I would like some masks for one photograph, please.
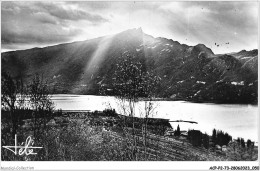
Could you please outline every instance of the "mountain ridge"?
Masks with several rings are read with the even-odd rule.
[[[107,86],[108,89],[113,89],[112,84],[112,76],[115,71],[115,65],[125,52],[135,55],[141,63],[146,66],[147,70],[155,73],[162,78],[160,88],[158,91],[159,97],[175,99],[198,101],[207,101],[229,103],[257,103],[257,86],[258,82],[257,78],[258,70],[257,66],[258,56],[258,50],[246,51],[242,51],[235,53],[219,55],[215,55],[213,51],[203,44],[198,44],[194,46],[189,46],[170,39],[160,37],[156,38],[146,34],[140,29],[130,29],[120,33],[83,41],[74,42],[39,48],[7,52],[2,53],[1,57],[2,65],[2,71],[8,72],[16,78],[21,78],[28,80],[36,73],[44,73],[44,77],[48,79],[51,85],[55,87],[55,93],[92,94],[99,95],[98,89],[101,84]],[[116,92],[111,91],[110,95]]]

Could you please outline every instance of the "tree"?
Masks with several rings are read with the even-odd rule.
[[[252,144],[252,142],[249,138],[247,141],[247,148],[250,148]]]
[[[243,138],[241,138],[241,147],[244,148],[245,148],[245,142]]]
[[[189,130],[188,133],[188,138],[190,142],[193,146],[201,146],[202,144],[202,133],[198,130]]]
[[[143,123],[142,124],[142,128],[143,126],[142,132],[144,139],[143,143],[144,143],[145,155],[145,159],[146,161],[148,156],[147,153],[147,135],[148,127],[147,129],[148,122],[148,118],[152,116],[156,107],[156,106],[155,102],[151,100],[157,95],[156,92],[157,92],[156,90],[159,84],[160,78],[154,75],[153,73],[146,71],[143,76],[142,79],[142,85],[141,96],[143,96],[147,99],[144,102],[144,110],[141,110],[140,113],[141,113],[140,117],[144,117]],[[159,128],[158,132],[160,130]]]
[[[207,150],[209,147],[209,136],[206,132],[203,136],[203,145]]]
[[[178,124],[177,129],[174,133],[175,136],[180,136],[180,134],[181,134],[179,125]]]
[[[16,101],[19,101],[17,97],[18,96],[24,93],[23,90],[23,83],[21,80],[17,80],[13,79],[10,75],[4,72],[2,73],[1,84],[1,101],[2,109],[8,110],[10,112],[10,116],[12,123],[12,132],[13,138],[15,135],[17,130],[18,124],[18,119],[19,115],[15,115],[15,109],[19,107],[17,104],[18,104],[22,105]]]
[[[140,98],[146,98],[144,105],[144,110],[141,109],[140,116],[144,117],[142,125],[143,128],[142,131],[144,139],[145,155],[146,160],[146,143],[147,129],[148,117],[151,116],[154,111],[155,107],[154,103],[152,102],[152,98],[156,96],[156,90],[158,83],[159,85],[160,78],[151,73],[147,71],[145,65],[142,64],[138,58],[133,55],[127,53],[122,56],[120,60],[116,65],[116,70],[114,74],[113,81],[113,87],[115,95],[119,102],[119,106],[122,113],[123,114],[131,118],[132,129],[133,151],[133,158],[135,158],[134,152],[136,144],[135,135],[135,116],[137,112],[135,107],[140,100]]]
[[[250,140],[247,141],[248,143],[247,147],[249,148],[250,152],[251,159],[253,159],[254,146],[254,142],[253,142]],[[249,146],[249,144],[250,144],[250,145]]]
[[[232,139],[232,137],[227,133],[223,134],[225,133],[221,130],[218,130],[216,136],[216,144],[220,145],[222,147],[224,145],[228,145],[228,144]]]
[[[241,140],[242,139],[238,138],[237,141],[240,146],[241,144]]]
[[[214,146],[216,145],[216,138],[217,140],[216,133],[216,129],[213,129],[212,137],[212,141]]]
[[[28,88],[29,94],[28,94],[30,101],[31,107],[34,111],[34,136],[36,136],[36,132],[38,131],[39,132],[40,127],[43,121],[43,130],[45,130],[47,119],[52,114],[54,109],[54,105],[50,98],[51,98],[48,86],[47,81],[44,81],[43,78],[40,78],[39,74],[36,74],[30,83]]]
[[[229,142],[232,141],[232,136],[231,136],[227,133],[226,132],[223,136],[222,134],[223,138],[223,143],[224,145],[228,145]]]
[[[2,73],[1,84],[2,82],[1,88],[2,92],[1,95],[2,105],[2,109],[10,113],[10,117],[6,119],[10,119],[12,124],[12,137],[14,137],[19,127],[19,121],[26,118],[27,119],[33,117],[34,121],[33,128],[34,138],[41,139],[38,143],[43,143],[46,151],[47,151],[46,138],[46,127],[47,117],[50,117],[53,112],[54,106],[50,98],[49,90],[47,82],[44,82],[43,79],[40,79],[39,75],[35,75],[34,79],[29,83],[28,87],[25,86],[22,79],[18,80],[13,78],[9,75],[5,73]],[[7,136],[4,141],[10,141]],[[18,134],[18,138],[24,135],[22,134]],[[7,133],[10,132],[7,126]],[[11,139],[13,143],[13,138],[11,138]]]
[[[54,104],[51,99],[50,89],[49,89],[47,81],[44,81],[43,76],[40,78],[39,74],[36,74],[31,81],[28,86],[28,95],[31,107],[33,111],[33,123],[34,121],[33,128],[34,138],[36,139],[43,144],[44,148],[45,155],[43,156],[46,160],[48,159],[49,149],[47,139],[48,133],[47,124],[48,118],[54,117],[53,116],[54,112]]]

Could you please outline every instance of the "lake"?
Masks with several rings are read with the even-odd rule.
[[[253,105],[229,104],[196,103],[189,102],[183,101],[155,101],[154,104],[155,107],[153,116],[151,117],[158,118],[163,118],[173,120],[182,120],[193,121],[198,122],[198,124],[194,124],[179,122],[171,122],[172,127],[176,130],[178,123],[181,130],[198,129],[211,135],[213,128],[219,129],[229,133],[233,138],[241,137],[245,139],[245,140],[250,139],[254,141],[258,141],[258,107]],[[101,111],[107,108],[114,108],[118,113],[122,113],[121,105],[115,97],[100,96],[88,95],[76,95],[61,94],[57,95],[53,95],[52,99],[57,109],[68,110],[88,110],[93,111],[97,110]],[[144,108],[144,102],[139,102],[136,106],[136,116],[140,116]]]

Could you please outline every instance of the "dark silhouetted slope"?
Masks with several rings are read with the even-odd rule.
[[[136,56],[139,61],[143,64],[148,71],[152,71],[158,75],[161,79],[160,87],[158,90],[159,97],[185,100],[218,102],[223,103],[257,103],[257,73],[258,51],[241,51],[237,53],[233,53],[221,55],[215,55],[211,49],[202,44],[194,46],[189,46],[170,39],[162,38],[155,38],[146,34],[140,29],[131,29],[114,35],[78,42],[63,44],[42,48],[36,48],[2,53],[2,72],[6,71],[18,78],[22,77],[25,80],[29,80],[34,74],[38,73],[43,75],[55,89],[55,93],[93,94],[98,95],[100,86],[105,87],[110,90],[111,96],[115,91],[112,86],[112,78],[116,68],[117,63],[124,53],[129,53]]]

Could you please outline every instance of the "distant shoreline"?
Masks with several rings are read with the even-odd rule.
[[[176,98],[172,99],[174,98],[154,98],[150,99],[146,98],[140,98],[140,101],[181,101],[195,103],[199,103],[214,104],[218,104],[235,105],[249,105],[258,106],[258,102],[254,103],[250,103],[236,102],[227,102],[215,100],[208,101],[206,100],[194,100],[190,99]],[[87,95],[94,96],[105,96],[103,95],[86,94],[62,94],[58,93],[60,94],[51,94],[54,95],[72,95],[70,96],[84,95],[89,96]],[[117,97],[115,96],[106,96],[109,97]]]
[[[223,104],[230,105],[234,104],[235,106],[235,104],[240,105],[251,105],[258,106],[258,103],[247,103],[231,102],[215,101],[214,100],[212,101],[194,100],[180,99],[176,100],[172,99],[166,99],[168,98],[161,100],[157,100],[160,101],[182,101],[196,103],[201,103],[216,104]]]

